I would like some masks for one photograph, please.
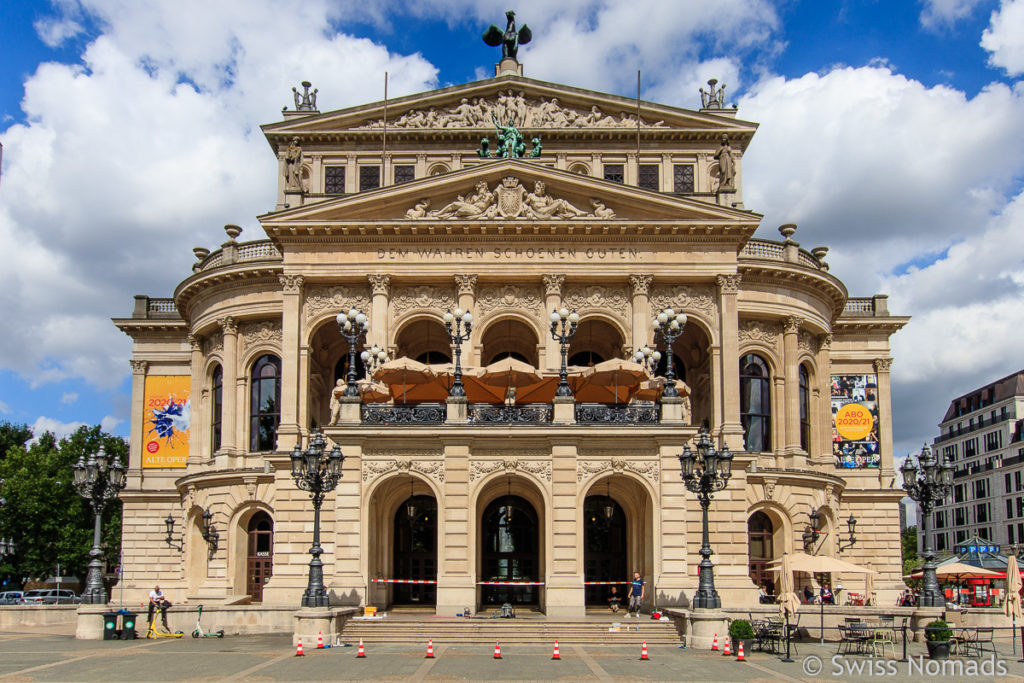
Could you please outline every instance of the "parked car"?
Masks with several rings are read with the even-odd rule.
[[[21,599],[20,604],[76,604],[80,603],[80,597],[75,595],[74,591],[63,589],[35,589],[26,592]]]
[[[23,595],[23,591],[5,591],[0,593],[0,605],[9,605],[20,604]]]

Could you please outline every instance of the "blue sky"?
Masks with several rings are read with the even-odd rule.
[[[322,110],[380,99],[385,69],[395,96],[489,76],[496,53],[479,39],[488,23],[501,23],[506,5],[495,0],[415,0],[363,4],[352,0],[135,2],[125,0],[0,3],[5,42],[0,83],[0,141],[5,145],[0,202],[0,285],[7,294],[0,302],[8,333],[0,339],[0,418],[62,431],[79,422],[101,422],[122,435],[128,428],[130,342],[108,320],[130,314],[133,293],[166,296],[189,271],[192,245],[218,245],[225,222],[241,224],[248,240],[261,236],[254,217],[270,207],[275,165],[257,125],[277,120],[294,84],[308,77],[319,89]],[[1024,0],[823,1],[722,0],[718,3],[591,0],[524,0],[515,6],[520,21],[532,25],[535,40],[519,52],[528,76],[633,96],[637,69],[643,70],[643,97],[686,108],[698,106],[697,88],[712,76],[725,81],[742,117],[762,126],[743,161],[746,206],[766,215],[758,236],[777,239],[776,225],[797,221],[803,246],[829,245],[832,269],[857,296],[888,292],[892,311],[915,319],[893,339],[894,431],[899,456],[932,437],[949,398],[1024,367],[1013,340],[1022,315],[1024,179]]]

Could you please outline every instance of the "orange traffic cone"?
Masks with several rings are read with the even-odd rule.
[[[295,656],[299,657],[300,656],[304,656],[303,648],[301,638],[301,636],[298,640],[297,648]]]
[[[552,658],[554,660],[560,660],[560,656],[558,642],[559,641],[555,640]]]
[[[427,652],[425,658],[434,658],[434,652],[432,643],[432,639],[428,639],[428,643]]]
[[[723,656],[731,656],[730,645],[729,637],[726,634],[724,641],[724,645]]]
[[[317,649],[323,649],[324,647],[322,632],[318,632],[317,645]]]
[[[500,644],[497,640],[496,643],[493,658],[496,659],[502,659],[502,657],[500,648]]]
[[[362,638],[360,638],[358,645],[357,658],[366,658],[365,650]]]
[[[642,641],[642,648],[640,658],[640,660],[644,661],[648,661],[649,659],[646,641]]]
[[[718,642],[717,633],[715,633],[714,636],[712,645],[711,650],[714,651],[718,651],[719,647],[718,646]]]
[[[737,661],[745,661],[744,651],[743,646],[743,641],[740,639],[737,656]]]

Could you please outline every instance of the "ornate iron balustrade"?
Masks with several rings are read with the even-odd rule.
[[[551,404],[529,404],[521,406],[511,406],[484,404],[475,404],[470,406],[469,415],[469,421],[478,424],[534,424],[551,422],[553,413]]]
[[[588,403],[583,403],[575,406],[575,417],[577,423],[586,424],[658,424],[660,416],[660,408],[659,404],[641,405],[612,405]]]
[[[362,405],[361,416],[362,422],[366,424],[443,424],[446,419],[446,406],[437,404],[395,405],[377,404]]]

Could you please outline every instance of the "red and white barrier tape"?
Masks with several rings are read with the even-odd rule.
[[[544,586],[545,582],[511,582],[489,581],[478,581],[475,585],[500,586]]]
[[[437,584],[437,580],[412,580],[390,579],[375,579],[370,580],[373,582],[378,583],[412,584]]]
[[[583,583],[585,585],[628,585],[632,582],[626,581],[588,581]]]

